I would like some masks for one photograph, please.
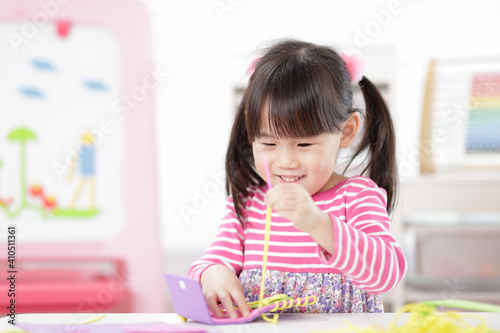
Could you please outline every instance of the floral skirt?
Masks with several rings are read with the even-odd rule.
[[[283,310],[283,313],[291,312],[296,313],[301,312],[335,313],[346,312],[383,312],[382,296],[370,293],[358,288],[348,279],[343,274],[337,273],[293,273],[274,270],[267,270],[264,296],[267,297],[277,294],[286,294],[293,297],[303,297],[311,295],[315,295],[318,301],[314,304],[303,307],[296,307]],[[242,271],[239,277],[243,290],[247,302],[258,301],[259,297],[261,281],[261,274],[262,270],[256,268]]]

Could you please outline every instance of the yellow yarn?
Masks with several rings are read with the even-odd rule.
[[[251,307],[257,307],[259,308],[275,302],[276,306],[270,312],[281,310],[292,307],[301,306],[306,306],[315,303],[317,300],[316,296],[312,295],[313,299],[311,302],[310,297],[300,299],[294,299],[283,294],[275,295],[264,299],[265,280],[267,261],[267,256],[269,245],[270,234],[271,216],[272,211],[271,207],[267,204],[266,211],[265,240],[264,244],[263,263],[261,279],[261,286],[260,290],[259,301],[247,303]],[[274,314],[272,318],[268,318],[265,314],[261,314],[261,317],[266,321],[276,324],[280,315]],[[303,304],[300,303],[304,300]],[[293,304],[297,301],[297,304]]]
[[[106,315],[94,315],[87,318],[87,319],[77,323],[77,325],[89,324],[100,320],[106,317],[104,316]]]
[[[264,298],[257,301],[252,302],[248,302],[247,305],[252,308],[257,308],[268,305],[276,301],[281,301],[290,299],[292,297],[289,297],[285,294],[278,294],[270,297]]]
[[[301,298],[295,299],[287,297],[288,298],[281,301],[276,301],[275,303],[275,307],[269,311],[272,312],[282,310],[293,307],[305,306],[316,303],[317,302],[317,298],[313,295],[314,296],[304,298]],[[295,304],[295,301],[297,301],[297,304]],[[312,300],[308,300],[311,298],[312,297]],[[300,302],[305,301],[302,303]]]
[[[293,307],[305,306],[313,304],[318,301],[315,295],[303,298],[294,298],[290,297],[285,294],[278,294],[270,297],[264,298],[261,300],[247,303],[248,306],[253,309],[261,307],[260,303],[262,302],[262,306],[266,306],[272,304],[276,306],[268,311],[273,312]]]
[[[265,234],[265,238],[263,258],[263,263],[261,280],[261,284],[259,300],[259,307],[265,306],[264,305],[263,301],[264,299],[265,277],[266,271],[267,259],[267,255],[269,244],[270,233],[271,215],[271,211],[272,213],[271,206],[267,205],[266,217]],[[279,317],[278,313],[274,315],[271,319],[262,314],[261,316],[264,320],[272,323],[276,325]]]
[[[405,305],[397,312],[395,317],[387,330],[374,325],[367,327],[358,327],[346,321],[347,327],[339,329],[308,332],[309,333],[330,333],[345,332],[368,333],[490,333],[499,332],[493,330],[487,326],[484,318],[478,315],[460,313],[448,311],[440,313],[436,312],[435,307],[429,304],[424,303],[413,303]],[[403,312],[410,312],[407,322],[401,325],[398,324]]]
[[[88,318],[84,320],[77,323],[75,324],[78,325],[84,325],[92,323],[100,320],[106,317],[104,316],[106,315],[93,315]],[[5,331],[0,331],[0,333],[29,333],[19,328],[13,328]]]

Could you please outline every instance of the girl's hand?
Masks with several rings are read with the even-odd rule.
[[[281,216],[291,221],[296,229],[307,232],[311,234],[319,225],[324,219],[324,214],[317,206],[303,185],[295,184],[289,184],[283,183],[275,186],[268,191],[265,198],[267,203]]]
[[[212,265],[203,272],[201,279],[202,290],[205,296],[209,308],[214,315],[221,318],[221,312],[218,303],[220,301],[230,317],[233,319],[237,318],[238,316],[233,304],[233,301],[240,310],[243,316],[248,316],[250,313],[250,309],[245,300],[241,284],[239,280],[233,272],[223,265]]]

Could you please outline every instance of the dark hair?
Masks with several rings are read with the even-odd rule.
[[[345,63],[338,53],[330,47],[294,40],[286,40],[277,43],[266,51],[257,63],[237,112],[230,139],[226,157],[226,192],[233,195],[233,201],[239,220],[243,222],[243,199],[248,193],[248,187],[265,184],[255,169],[251,142],[260,137],[261,111],[265,103],[268,102],[268,121],[271,132],[280,138],[291,138],[315,136],[325,133],[337,133],[342,130],[342,125],[352,113],[360,111],[352,106],[353,94],[350,78]],[[397,170],[395,152],[395,134],[389,110],[376,86],[364,76],[359,84],[364,96],[366,108],[366,115],[364,136],[346,167],[344,173],[357,156],[368,150],[369,161],[361,176],[368,170],[370,178],[387,192],[387,209],[389,214],[394,207],[397,188]]]

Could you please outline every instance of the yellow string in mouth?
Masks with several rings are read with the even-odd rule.
[[[267,259],[270,236],[271,218],[272,210],[269,204],[266,204],[266,211],[265,238],[263,253],[263,261],[260,292],[259,297],[259,301],[248,303],[250,307],[254,308],[256,307],[260,308],[264,306],[273,303],[277,305],[269,312],[272,312],[295,306],[305,306],[317,302],[315,295],[311,301],[310,298],[305,298],[304,303],[301,305],[302,299],[292,299],[286,295],[281,294],[266,298],[264,298],[265,281],[267,264]],[[271,181],[268,162],[266,154],[263,152],[263,159],[265,167],[268,189],[269,191],[271,188]],[[260,316],[266,321],[276,324],[280,315],[274,314],[272,318],[266,317],[264,313]],[[283,302],[281,307],[279,302]]]

